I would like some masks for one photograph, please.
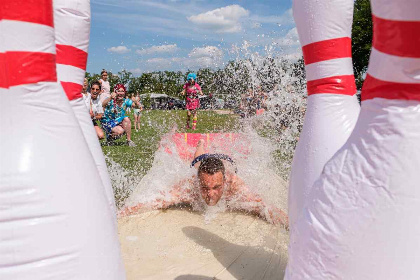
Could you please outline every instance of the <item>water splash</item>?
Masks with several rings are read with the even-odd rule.
[[[256,107],[241,108],[250,112],[241,122],[240,135],[246,135],[249,151],[244,153],[234,147],[240,143],[232,143],[232,157],[236,161],[238,169],[238,176],[243,180],[250,191],[260,196],[265,205],[275,205],[287,213],[287,181],[294,151],[302,127],[306,106],[306,95],[305,82],[302,62],[290,61],[284,59],[280,56],[275,57],[274,48],[270,47],[266,48],[266,57],[250,51],[249,45],[245,43],[242,48],[235,48],[238,53],[237,59],[227,67],[228,75],[223,82],[216,75],[214,83],[218,85],[221,91],[230,88],[229,97],[238,107],[248,89],[264,91],[267,97],[265,104],[266,112],[260,115],[254,115]],[[186,161],[180,157],[175,144],[171,142],[171,132],[162,137],[161,144],[167,149],[159,149],[155,154],[152,166],[144,177],[135,177],[124,171],[109,159],[110,167],[110,173],[116,193],[121,193],[122,201],[130,194],[124,205],[130,207],[140,203],[156,208],[167,207],[173,196],[173,186],[177,185],[180,189],[188,191],[182,193],[183,199],[188,200],[192,196],[200,198],[197,192],[197,184],[190,180],[196,173],[195,169],[189,167],[190,161]],[[217,207],[209,207],[202,200],[198,199],[191,205],[193,209],[204,212],[206,221],[210,221],[218,212],[226,211],[226,205],[223,196]],[[255,206],[255,202],[251,202],[247,205],[242,201],[233,201],[228,202],[233,207],[251,211]],[[209,152],[215,153],[224,151],[226,147],[214,144],[209,147]],[[269,220],[268,206],[262,213]],[[237,86],[239,78],[245,82],[245,86]],[[153,125],[159,128],[159,123]]]

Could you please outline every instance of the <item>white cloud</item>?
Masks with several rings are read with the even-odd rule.
[[[190,52],[188,56],[192,58],[199,58],[206,57],[221,58],[223,55],[223,51],[218,48],[214,46],[207,46],[205,47],[199,48],[195,48]]]
[[[136,53],[142,55],[146,55],[160,53],[172,53],[178,50],[180,50],[179,49],[176,44],[170,44],[172,45],[167,45],[153,46],[145,49],[137,50]]]
[[[291,8],[287,10],[281,15],[279,16],[264,16],[254,15],[250,17],[251,20],[262,23],[276,24],[279,26],[293,24],[294,22],[292,9]]]
[[[296,27],[290,29],[286,35],[280,38],[274,40],[275,43],[281,47],[293,47],[300,46],[299,38],[298,35]]]
[[[143,70],[139,68],[137,68],[128,70],[130,72],[134,74],[142,74],[144,71]]]
[[[251,28],[256,29],[258,29],[262,27],[262,24],[258,22],[254,22],[253,24],[252,22]]]
[[[250,12],[242,7],[238,5],[231,5],[224,7],[220,8],[196,15],[191,16],[187,18],[188,20],[202,28],[212,30],[217,33],[234,33],[238,32],[242,30],[240,19],[249,16]]]
[[[207,47],[195,48],[189,53],[187,57],[173,57],[165,58],[159,57],[146,60],[143,66],[147,68],[148,71],[161,70],[168,69],[174,66],[175,67],[185,69],[191,69],[209,67],[219,67],[223,66],[223,51],[218,48],[214,46],[205,46]]]
[[[108,53],[109,52],[120,54],[124,54],[130,52],[130,48],[129,50],[126,46],[118,46],[116,47],[112,47],[107,49]]]
[[[184,61],[184,65],[187,67],[220,67],[223,63],[223,51],[218,48],[214,46],[208,46],[200,48],[194,48],[188,55],[189,58]]]
[[[172,62],[170,58],[152,58],[147,60],[146,59],[146,63],[147,69],[152,71],[155,70],[162,70],[170,68],[172,66]]]

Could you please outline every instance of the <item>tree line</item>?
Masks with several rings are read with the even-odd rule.
[[[290,75],[296,76],[295,83],[302,83],[305,79],[303,58],[293,62],[288,61],[281,58],[264,57],[257,61],[246,59],[235,61],[231,61],[222,69],[216,69],[204,68],[197,71],[197,81],[200,85],[205,95],[212,95],[225,100],[229,99],[238,100],[241,94],[246,93],[249,88],[253,88],[260,86],[267,92],[273,90],[276,84],[281,84],[286,77],[288,80]],[[188,73],[193,72],[189,70],[185,72],[177,71],[156,71],[142,74],[136,78],[130,71],[124,70],[117,73],[108,72],[108,78],[111,88],[117,83],[121,83],[127,86],[128,95],[150,93],[164,93],[172,97],[181,98],[180,94],[186,81]],[[92,74],[86,71],[86,77],[90,83],[101,78],[99,74]]]

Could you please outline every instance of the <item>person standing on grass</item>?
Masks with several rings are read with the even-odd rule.
[[[107,136],[107,141],[110,142],[120,137],[125,133],[127,137],[127,145],[131,147],[135,147],[136,145],[131,139],[131,121],[127,115],[126,117],[126,110],[131,107],[136,108],[140,108],[141,104],[133,98],[132,99],[126,98],[126,87],[122,84],[118,84],[114,86],[114,90],[110,97],[104,100],[102,104],[104,108],[104,116],[102,119],[102,126],[106,132]]]
[[[197,117],[197,110],[198,110],[200,106],[199,97],[198,95],[203,95],[201,88],[196,82],[197,77],[195,73],[189,73],[187,77],[187,81],[183,88],[183,90],[181,94],[186,96],[186,105],[187,113],[186,128],[190,130],[190,119],[192,114],[193,116],[192,129],[195,130],[196,128],[198,118]]]
[[[101,72],[101,78],[99,81],[101,85],[101,92],[100,99],[102,102],[106,99],[110,97],[110,85],[108,79],[108,73],[104,68]]]
[[[141,105],[140,108],[135,108],[133,109],[134,113],[134,125],[136,132],[139,130],[140,130],[140,123],[141,113],[143,109],[143,107],[140,101],[140,97],[138,93],[137,93],[135,97],[135,101],[139,103]],[[138,130],[137,128],[138,126]]]

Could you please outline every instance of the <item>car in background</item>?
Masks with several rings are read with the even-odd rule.
[[[170,98],[167,103],[167,109],[172,110],[185,109],[185,101],[175,98]]]

